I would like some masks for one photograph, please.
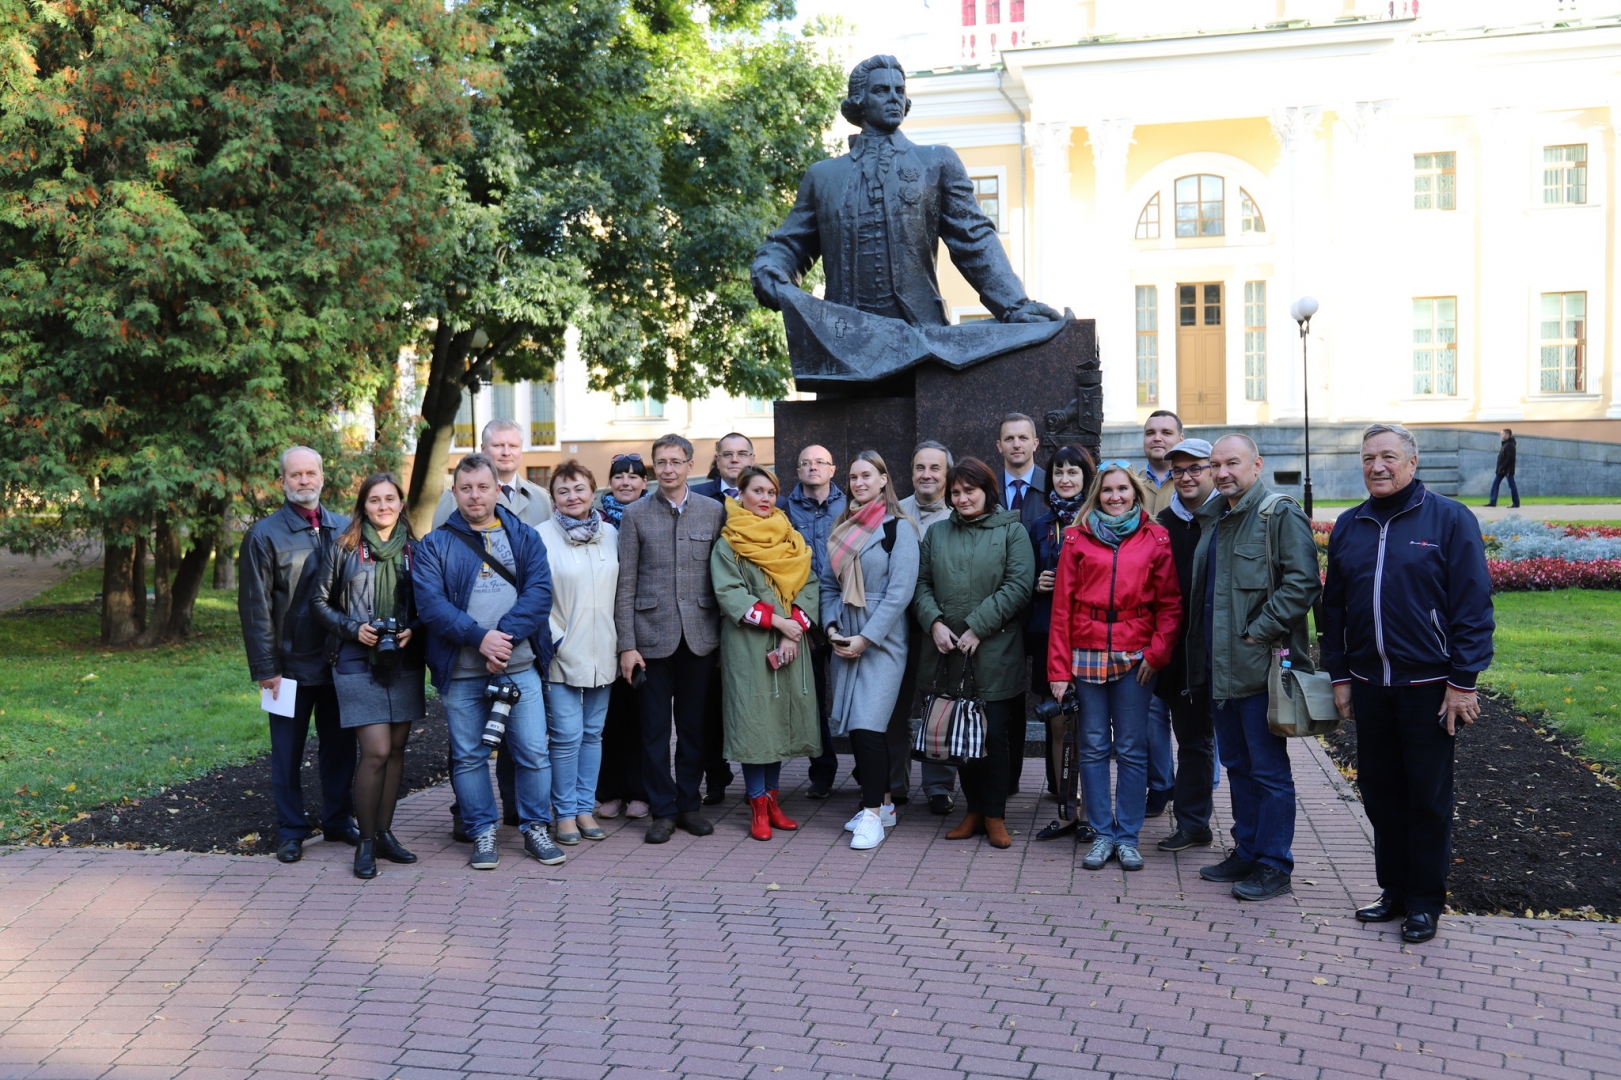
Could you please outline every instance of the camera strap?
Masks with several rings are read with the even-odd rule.
[[[521,589],[514,573],[472,536],[450,527],[448,523],[439,527],[463,542],[478,556],[482,563],[516,589]]]

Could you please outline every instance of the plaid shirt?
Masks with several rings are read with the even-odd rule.
[[[1106,684],[1124,677],[1143,656],[1142,651],[1125,652],[1117,651],[1074,649],[1072,671],[1077,681],[1093,684]]]

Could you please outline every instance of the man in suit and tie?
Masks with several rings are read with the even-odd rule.
[[[480,449],[495,465],[499,490],[497,503],[519,517],[526,525],[537,526],[550,518],[553,511],[552,502],[547,491],[519,475],[524,443],[522,426],[511,419],[493,419],[483,429]],[[496,757],[496,773],[504,824],[515,827],[520,824],[517,815],[515,789],[515,769],[511,753],[497,752]],[[435,510],[432,526],[436,529],[444,525],[457,507],[452,488],[447,486]],[[471,842],[462,825],[458,803],[453,802],[451,809],[453,838],[460,842]]]
[[[1045,511],[1044,498],[1047,478],[1044,471],[1034,463],[1034,454],[1039,442],[1035,421],[1024,413],[1008,413],[1000,421],[997,448],[1002,460],[1001,501],[1004,508],[1017,512],[1026,526],[1043,517]],[[1009,756],[1009,794],[1018,794],[1026,729],[1026,714],[1020,711],[1010,720],[1008,730]],[[1040,701],[1049,692],[1044,670],[1036,662],[1030,686]]]
[[[704,722],[704,740],[705,750],[704,771],[706,787],[704,805],[718,805],[724,801],[726,788],[734,778],[734,774],[724,756],[724,735],[722,709],[722,687],[718,651],[715,656]],[[733,432],[725,435],[715,444],[715,465],[718,477],[691,486],[692,493],[712,499],[724,505],[725,498],[736,498],[738,493],[737,482],[742,471],[755,463],[755,452],[751,440],[741,433]]]
[[[495,419],[486,424],[483,430],[480,451],[495,463],[500,491],[498,504],[512,512],[528,525],[538,526],[550,518],[553,511],[552,501],[545,489],[520,476],[524,440],[522,426],[511,419]],[[436,507],[432,525],[437,528],[445,523],[456,508],[453,492],[447,488]]]

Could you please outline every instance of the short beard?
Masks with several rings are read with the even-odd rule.
[[[320,492],[316,491],[305,495],[296,494],[291,491],[284,491],[285,496],[288,502],[307,509],[317,507],[320,502]]]

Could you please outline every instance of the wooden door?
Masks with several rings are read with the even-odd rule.
[[[1177,285],[1177,326],[1176,349],[1177,377],[1177,410],[1184,424],[1226,424],[1225,329],[1223,322],[1223,286],[1220,282]]]

